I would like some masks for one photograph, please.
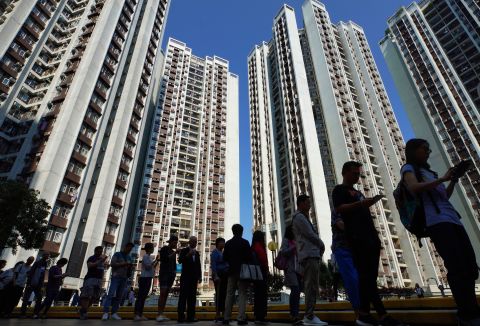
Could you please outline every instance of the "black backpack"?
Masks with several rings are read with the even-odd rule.
[[[422,247],[421,238],[428,237],[427,232],[426,219],[424,205],[422,196],[411,193],[405,184],[404,185],[403,174],[401,179],[393,193],[397,209],[399,213],[401,221],[405,228],[412,234],[416,236],[420,247]],[[419,183],[422,182],[423,178],[420,170],[417,166],[413,166],[415,175]],[[428,190],[426,193],[433,204],[437,213],[441,212],[431,193]]]

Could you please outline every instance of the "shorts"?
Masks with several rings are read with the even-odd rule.
[[[176,274],[160,274],[159,277],[160,288],[163,289],[171,289],[175,280],[176,276]]]
[[[92,299],[97,300],[100,298],[102,288],[101,287],[102,283],[102,279],[94,278],[89,278],[85,280],[84,279],[83,287],[82,285],[80,297],[83,298],[88,298]]]

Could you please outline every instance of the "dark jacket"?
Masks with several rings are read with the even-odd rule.
[[[201,268],[200,256],[197,250],[194,256],[187,256],[190,250],[190,247],[186,247],[181,250],[179,256],[178,261],[182,266],[181,279],[195,280],[197,282],[202,279]]]
[[[252,258],[251,248],[249,242],[241,237],[234,236],[233,238],[226,242],[223,254],[224,261],[228,263],[230,267],[229,274],[235,275],[240,273],[241,265],[247,263],[251,262]]]

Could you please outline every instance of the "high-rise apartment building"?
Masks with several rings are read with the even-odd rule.
[[[229,62],[217,56],[201,58],[193,54],[186,44],[174,39],[170,39],[167,46],[159,102],[155,113],[143,175],[143,187],[139,194],[132,240],[137,244],[152,242],[160,249],[172,234],[177,235],[182,246],[186,245],[190,236],[195,235],[198,239],[198,249],[202,261],[203,285],[207,289],[211,278],[209,265],[210,253],[215,247],[215,240],[219,237],[231,238],[231,226],[239,221],[239,161],[238,116],[238,77],[229,71]]]
[[[133,173],[138,167],[143,168],[143,156],[148,144],[148,134],[144,136],[144,130],[150,130],[152,117],[157,104],[163,60],[163,55],[160,48],[169,4],[168,0],[21,0],[9,2],[9,12],[1,15],[0,72],[2,83],[0,89],[0,177],[23,180],[39,192],[52,208],[47,235],[42,250],[51,252],[53,256],[70,258],[65,286],[78,289],[80,280],[85,274],[85,259],[92,253],[95,246],[104,245],[107,253],[120,246],[122,231],[131,220],[127,219],[130,200],[136,203],[136,192],[142,180]],[[3,252],[9,261],[22,260],[31,252],[20,251],[16,256]]]
[[[323,206],[321,211],[315,210],[320,236],[328,246],[331,240],[330,232],[330,208],[325,194],[330,195],[334,185],[342,181],[341,170],[344,162],[350,160],[362,162],[364,172],[357,187],[368,197],[381,193],[387,197],[371,208],[383,247],[380,265],[379,282],[385,286],[411,286],[416,283],[423,284],[431,277],[438,278],[444,272],[442,262],[437,260],[430,244],[420,249],[416,241],[407,234],[400,221],[392,194],[398,180],[403,157],[403,139],[391,106],[362,28],[352,22],[332,24],[325,6],[316,0],[306,0],[303,6],[304,29],[298,30],[293,9],[285,4],[274,20],[274,37],[270,42],[256,47],[249,57],[249,84],[253,163],[254,211],[254,226],[266,230],[270,239],[281,239],[284,228],[292,211],[288,205],[299,192],[291,183],[283,183],[283,180],[297,179],[297,175],[311,176],[314,172],[322,175],[310,177],[309,184],[315,189],[321,189]],[[315,159],[307,165],[294,165],[294,169],[290,168],[292,163],[303,162],[303,157]],[[313,145],[305,149],[301,141],[311,141]],[[306,103],[304,107],[296,107],[301,102]],[[301,152],[301,157],[291,154]]]
[[[430,161],[434,170],[442,173],[455,164],[464,159],[473,159],[473,165],[459,184],[451,199],[460,215],[474,246],[478,259],[480,259],[480,113],[480,8],[478,1],[466,0],[424,0],[399,9],[388,21],[388,27],[385,38],[381,41],[380,45],[416,135],[429,141],[432,151]]]

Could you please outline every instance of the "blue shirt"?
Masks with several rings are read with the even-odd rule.
[[[221,273],[219,274],[225,273],[228,267],[228,265],[223,259],[223,253],[219,250],[215,248],[211,253],[211,258],[210,256],[211,264],[212,273],[217,274]]]
[[[440,183],[436,188],[429,191],[430,197],[427,192],[422,192],[421,194],[424,207],[427,227],[446,222],[455,224],[462,225],[458,214],[451,203],[449,201],[445,185]],[[423,180],[417,180],[420,182],[430,182],[437,179],[436,175],[430,171],[424,168],[419,168]],[[402,177],[407,172],[415,173],[414,168],[411,164],[407,164],[402,167],[401,172]],[[439,210],[439,214],[432,201],[434,200]]]

